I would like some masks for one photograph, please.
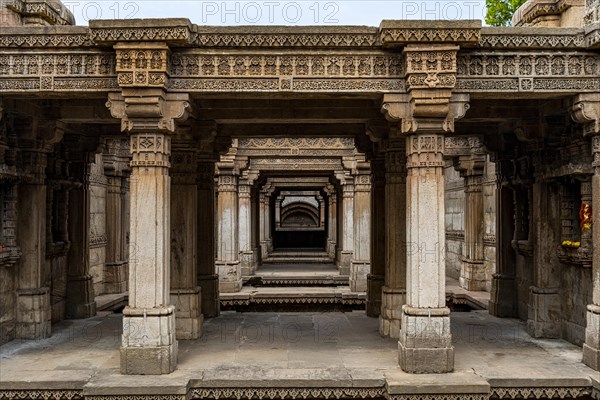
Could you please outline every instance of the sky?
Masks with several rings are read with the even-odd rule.
[[[484,19],[485,11],[485,0],[339,0],[335,1],[319,0],[258,0],[254,1],[240,0],[138,0],[134,1],[120,0],[63,0],[64,4],[73,12],[78,25],[87,25],[90,19],[174,18],[188,17],[193,23],[201,25],[320,25],[324,26],[347,25],[359,25],[378,26],[382,19],[426,19],[431,20]]]

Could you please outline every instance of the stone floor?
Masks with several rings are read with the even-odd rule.
[[[0,347],[0,398],[11,398],[2,393],[24,394],[29,389],[73,391],[82,396],[103,396],[127,394],[166,395],[184,398],[257,398],[273,396],[304,397],[298,390],[307,389],[308,398],[341,396],[354,398],[385,397],[407,393],[469,393],[484,396],[471,398],[507,397],[572,398],[598,394],[600,374],[580,363],[582,353],[580,348],[561,340],[537,340],[527,336],[522,321],[492,317],[485,311],[458,312],[451,315],[455,350],[455,373],[446,375],[408,375],[399,370],[397,362],[397,341],[379,337],[377,319],[369,318],[361,311],[346,313],[246,313],[226,312],[220,317],[205,321],[203,338],[193,341],[179,341],[179,369],[171,375],[156,377],[124,376],[119,374],[119,345],[121,329],[121,315],[105,313],[86,320],[64,321],[53,326],[53,336],[49,339],[34,341],[14,341]],[[269,396],[265,388],[275,390]]]

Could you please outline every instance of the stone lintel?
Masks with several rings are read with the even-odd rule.
[[[163,42],[171,46],[188,46],[192,44],[194,35],[191,22],[186,18],[163,18],[159,19],[133,19],[111,20],[93,20],[89,22],[90,35],[96,44],[109,46],[119,42],[133,42],[150,41]]]
[[[380,41],[384,47],[401,47],[409,44],[428,43],[448,43],[457,44],[465,47],[470,46],[475,46],[479,43],[482,24],[480,20],[439,20],[435,21],[429,20],[383,20],[379,27]]]

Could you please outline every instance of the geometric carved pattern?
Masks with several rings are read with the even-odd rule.
[[[25,389],[23,390],[0,390],[0,400],[24,399],[37,400],[37,399],[52,400],[76,400],[83,399],[83,391],[74,389],[46,390],[29,390]]]
[[[319,388],[309,387],[289,388],[192,388],[192,399],[254,399],[351,399],[382,398],[385,394],[385,389],[381,388]]]
[[[538,48],[542,47],[555,48],[585,48],[585,38],[583,33],[566,34],[558,32],[555,34],[546,33],[542,34],[537,33],[535,28],[511,28],[511,33],[506,33],[495,28],[484,28],[482,34],[479,44],[481,47],[502,48]]]
[[[323,33],[317,32],[303,33],[299,34],[287,29],[285,34],[269,33],[242,33],[230,34],[214,33],[214,27],[199,28],[204,29],[213,30],[213,32],[199,33],[196,40],[196,44],[202,47],[363,47],[371,47],[377,44],[378,38],[375,29],[371,28],[372,32],[362,33],[361,32],[344,34],[336,33]]]
[[[524,399],[533,398],[537,399],[542,398],[553,399],[557,398],[564,399],[584,397],[588,396],[592,393],[589,387],[512,387],[508,388],[504,387],[498,387],[496,388],[491,388],[490,399]]]

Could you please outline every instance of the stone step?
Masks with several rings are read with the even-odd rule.
[[[310,274],[300,275],[282,274],[262,276],[258,274],[255,276],[249,276],[243,277],[244,283],[245,285],[258,286],[329,286],[342,286],[349,285],[349,275],[320,275]]]
[[[318,263],[331,263],[332,259],[326,256],[309,256],[299,255],[297,256],[274,256],[263,259],[262,262],[265,264],[295,264]]]

